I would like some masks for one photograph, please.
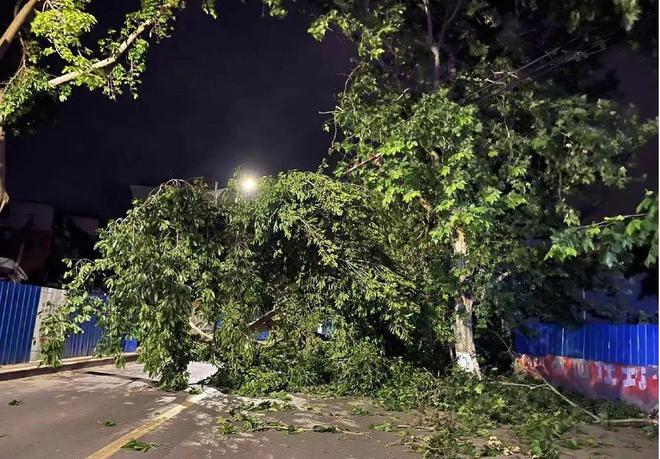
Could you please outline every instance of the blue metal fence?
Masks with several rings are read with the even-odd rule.
[[[91,320],[81,324],[82,333],[72,335],[68,336],[65,342],[65,347],[63,355],[63,358],[67,358],[92,355],[97,344],[102,336],[102,330],[98,327],[94,318]]]
[[[0,365],[24,362],[29,361],[32,340],[41,288],[36,286],[0,281]]]
[[[536,356],[555,355],[630,365],[658,365],[658,324],[587,324],[577,327],[567,327],[554,324],[532,323],[525,326],[525,332],[518,330],[514,331],[515,349],[518,353]],[[36,286],[0,281],[0,365],[25,362],[29,361],[37,311],[42,288]],[[103,333],[94,320],[82,324],[83,333],[67,337],[65,345],[64,358],[91,355]],[[129,352],[135,351],[137,344],[136,340],[127,340],[124,345],[124,351]],[[265,338],[268,332],[264,332],[260,338]]]
[[[40,299],[42,291],[41,287],[4,281],[0,281],[0,365],[29,362],[30,357]],[[95,349],[104,331],[97,326],[96,320],[93,319],[80,325],[83,333],[68,336],[65,342],[64,358],[76,357],[93,355]],[[135,352],[138,343],[134,340],[126,340],[123,346],[124,352]]]
[[[92,318],[91,320],[81,324],[82,333],[70,335],[66,338],[63,358],[67,358],[93,355],[96,347],[103,334],[103,330],[98,327],[96,319]],[[124,340],[123,347],[124,352],[134,352],[137,347],[137,340]]]
[[[525,326],[525,332],[518,330],[514,331],[515,349],[518,353],[536,356],[554,355],[630,365],[644,366],[649,365],[658,365],[658,324],[640,324],[636,325],[620,324],[587,324],[577,327],[566,327],[554,324],[533,323]]]

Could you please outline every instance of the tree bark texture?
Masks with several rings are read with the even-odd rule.
[[[456,299],[454,315],[454,341],[456,365],[462,370],[478,378],[481,378],[481,374],[474,341],[473,324],[473,309],[474,299],[467,294],[463,293]],[[454,241],[454,254],[457,260],[457,266],[462,267],[464,263],[464,258],[467,253],[467,244],[463,232],[458,229]],[[461,283],[465,280],[461,278]]]
[[[0,38],[0,61],[2,60],[11,44],[19,32],[21,28],[25,23],[37,4],[39,0],[29,0],[17,13],[9,25]]]

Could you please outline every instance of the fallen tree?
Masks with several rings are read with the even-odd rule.
[[[415,273],[396,245],[405,231],[391,212],[386,214],[373,194],[360,186],[338,182],[321,174],[293,172],[262,180],[258,195],[248,199],[235,192],[216,202],[202,183],[169,182],[100,233],[99,259],[69,263],[67,303],[43,320],[44,351],[50,364],[57,364],[67,334],[79,331],[78,324],[94,315],[106,332],[98,350],[120,357],[122,339],[129,336],[140,340],[141,360],[150,374],[159,376],[166,387],[185,386],[185,370],[189,361],[203,359],[215,363],[221,370],[218,379],[234,388],[255,380],[246,376],[255,368],[268,368],[274,378],[269,385],[296,386],[324,384],[344,378],[344,359],[365,358],[363,364],[384,370],[384,357],[414,354],[422,336],[434,333],[422,304]],[[271,335],[265,347],[254,345],[255,332],[269,328]],[[331,322],[332,340],[318,334],[318,327]],[[107,292],[107,301],[93,294],[96,288]],[[361,371],[350,370],[355,378]],[[360,384],[352,390],[362,391]]]
[[[369,188],[335,180],[322,174],[295,171],[261,179],[257,194],[244,197],[233,180],[227,192],[216,197],[203,182],[172,181],[162,185],[143,202],[137,202],[124,218],[111,222],[100,234],[97,260],[68,261],[67,302],[42,319],[43,350],[48,364],[58,365],[67,335],[81,331],[80,324],[94,316],[106,332],[97,351],[121,358],[123,340],[129,336],[140,341],[142,363],[151,376],[159,377],[166,388],[185,387],[188,362],[201,359],[219,366],[216,383],[252,393],[333,385],[342,393],[375,393],[398,360],[426,372],[447,373],[456,324],[451,292],[454,266],[430,245],[420,244],[417,226],[405,207],[384,206],[380,196]],[[509,299],[527,288],[536,287],[537,302],[552,301],[552,288],[575,285],[576,281],[556,275],[557,265],[546,265],[546,284],[525,283],[524,273],[514,267],[497,279],[497,286],[481,295]],[[502,313],[499,323],[486,317],[491,333],[501,340],[516,323]],[[537,304],[518,303],[509,313],[524,318],[536,311]],[[256,344],[255,336],[266,329],[271,334],[263,347]],[[494,363],[493,355],[481,354],[480,359]],[[560,272],[570,272],[570,264],[562,263]],[[529,253],[548,250],[542,246]]]
[[[149,374],[159,378],[164,388],[177,389],[187,386],[186,365],[191,361],[207,361],[219,368],[211,383],[247,395],[264,395],[279,391],[319,391],[336,395],[371,395],[391,409],[425,407],[419,428],[434,432],[425,439],[403,435],[405,443],[431,457],[449,457],[477,451],[469,439],[485,428],[504,423],[512,426],[533,456],[557,458],[559,443],[579,422],[656,424],[633,409],[569,398],[552,387],[509,376],[502,378],[498,371],[485,371],[481,381],[462,371],[453,371],[447,352],[452,344],[453,307],[450,301],[438,304],[428,301],[436,295],[415,249],[416,235],[405,213],[383,207],[380,199],[365,187],[337,181],[322,174],[294,172],[263,178],[253,197],[241,196],[234,182],[217,200],[202,182],[170,181],[101,232],[98,259],[69,263],[67,302],[42,319],[43,350],[48,364],[57,365],[68,334],[80,332],[80,324],[93,316],[106,331],[97,351],[121,359],[123,338],[130,337],[140,340],[140,360]],[[261,330],[269,330],[269,338],[259,345],[255,338]],[[94,294],[100,290],[108,293],[107,300]]]

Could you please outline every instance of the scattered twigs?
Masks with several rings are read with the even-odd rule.
[[[433,432],[436,430],[434,427],[430,427],[421,425],[399,424],[394,427],[404,429],[421,430]]]
[[[598,422],[602,421],[600,417],[593,413],[580,406],[562,394],[545,379],[542,375],[538,374],[538,377],[544,382],[547,387],[561,398],[572,406],[579,409],[596,421]]]
[[[525,387],[531,389],[529,390],[534,390],[540,388],[546,388],[545,384],[539,384],[535,385],[519,383],[505,382],[499,382],[499,384],[504,385],[510,386]]]
[[[351,435],[366,438],[370,438],[370,434],[363,432],[356,432],[341,428],[337,428],[337,431],[341,434]],[[312,430],[313,432],[313,429],[303,429],[306,430]]]
[[[543,383],[534,385],[530,384],[499,381],[499,384],[508,386],[525,387],[531,391],[540,388],[546,388],[552,391],[570,405],[580,410],[586,414],[598,424],[625,425],[643,424],[654,425],[658,425],[658,420],[653,418],[638,418],[616,419],[610,419],[602,418],[574,402],[560,392],[554,387],[539,373],[534,373],[534,376],[543,381]]]
[[[369,433],[352,431],[335,425],[316,425],[312,427],[302,427],[291,424],[286,424],[279,421],[270,420],[263,424],[261,424],[246,430],[249,432],[280,431],[295,433],[305,432],[332,433],[349,435],[361,437],[370,438]]]
[[[506,382],[498,382],[499,384],[513,386],[526,387],[532,390],[536,389],[540,387],[545,387],[553,392],[569,404],[574,407],[582,411],[590,417],[597,422],[602,421],[600,417],[580,406],[562,394],[547,381],[543,376],[538,373],[534,373],[534,376],[542,380],[544,384],[534,385],[518,383]]]

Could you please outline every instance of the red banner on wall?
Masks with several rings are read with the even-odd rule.
[[[587,360],[575,358],[551,355],[539,357],[522,354],[517,357],[516,362],[519,368],[533,376],[540,375],[555,387],[559,387],[578,392],[592,399],[600,399],[621,400],[634,405],[645,411],[652,411],[658,408],[658,366],[654,365],[642,366],[634,366]]]

